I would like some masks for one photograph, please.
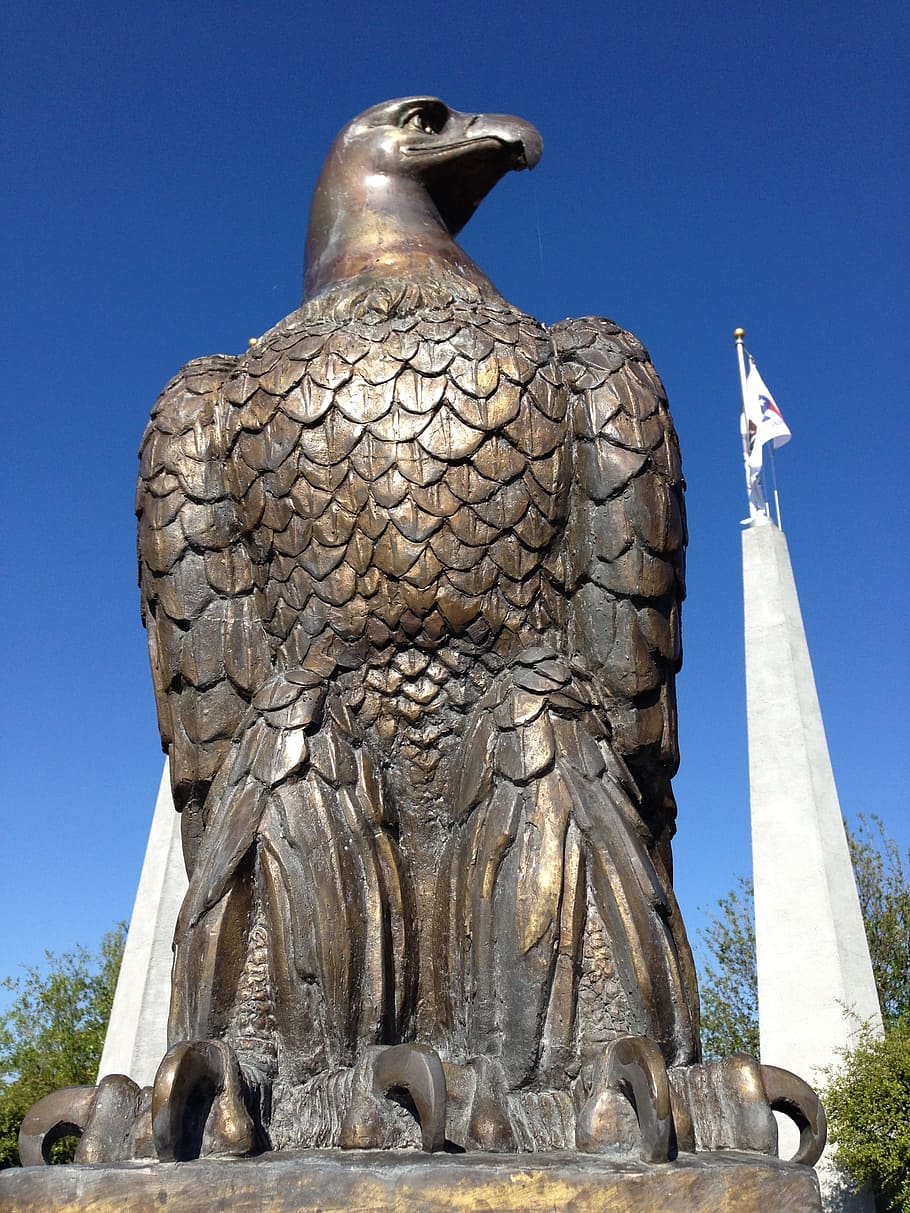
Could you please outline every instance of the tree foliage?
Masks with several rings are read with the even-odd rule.
[[[883,1020],[886,1026],[896,1025],[910,1016],[910,852],[903,858],[895,841],[889,837],[880,818],[860,815],[858,831],[847,833]]]
[[[8,1009],[0,1015],[0,1168],[19,1164],[17,1135],[24,1116],[32,1104],[58,1088],[95,1083],[125,940],[123,924],[105,936],[96,955],[81,947],[60,957],[46,952],[44,965],[27,968],[23,977],[5,979],[1,986],[13,996]],[[66,1142],[54,1147],[65,1154]]]
[[[720,1058],[741,1051],[759,1057],[756,956],[752,881],[738,876],[736,888],[718,902],[718,913],[712,916],[702,934],[711,956],[705,965],[701,980],[701,1026],[703,1052],[708,1059]]]
[[[857,1186],[867,1183],[872,1187],[878,1210],[910,1213],[910,1017],[891,1023],[883,1039],[868,1035],[853,1049],[844,1051],[841,1065],[835,1068],[822,1096],[829,1119],[829,1138],[834,1146],[833,1159],[837,1166],[850,1175]]]
[[[827,1085],[822,1093],[828,1115],[834,1162],[860,1186],[867,1182],[874,1193],[878,1210],[910,1213],[910,851],[905,858],[877,816],[861,817],[858,831],[848,836],[885,1030],[883,1039],[866,1033],[857,1046],[842,1052],[839,1065],[829,1068]]]

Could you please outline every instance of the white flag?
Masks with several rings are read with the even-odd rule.
[[[762,464],[763,446],[771,440],[775,449],[790,440],[791,433],[773,397],[761,378],[754,361],[750,361],[750,367],[747,374],[745,400],[745,415],[743,427],[743,444],[747,468],[760,472]]]
[[[758,464],[752,463],[752,457],[756,428],[748,419],[744,407],[741,411],[740,423],[747,490],[750,504],[750,516],[753,520],[757,517],[764,517],[767,513],[767,505],[764,495],[762,483],[761,445],[755,448],[758,452]]]

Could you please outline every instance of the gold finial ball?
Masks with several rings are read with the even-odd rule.
[[[733,335],[735,340],[740,340],[744,339],[745,335],[745,330],[742,328],[735,328]]]
[[[248,348],[249,348],[253,347],[256,343],[257,338],[251,338],[249,339],[248,340]]]

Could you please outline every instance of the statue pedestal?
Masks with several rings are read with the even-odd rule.
[[[821,1213],[815,1171],[758,1155],[729,1153],[684,1157],[672,1164],[613,1163],[601,1157],[558,1153],[533,1155],[425,1154],[398,1152],[299,1151],[235,1160],[204,1160],[172,1164],[131,1164],[14,1169],[0,1173],[0,1213],[152,1213],[195,1213],[202,1208],[218,1208],[233,1213],[441,1213],[476,1210],[492,1213],[551,1213],[555,1209],[579,1213],[770,1213]]]

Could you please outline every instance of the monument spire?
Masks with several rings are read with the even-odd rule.
[[[141,1086],[151,1084],[167,1042],[167,1025],[174,928],[187,883],[180,838],[180,818],[174,808],[168,763],[165,759],[145,855],[99,1067],[99,1080],[109,1073],[124,1073]]]
[[[882,1022],[859,902],[785,535],[757,505],[750,490],[751,517],[742,534],[748,739],[761,1062],[794,1070],[823,1085],[825,1068],[837,1062],[839,1050],[850,1045],[863,1025],[881,1033]],[[817,1165],[826,1206],[838,1180],[825,1155]],[[743,351],[744,330],[734,331],[744,392],[744,416],[748,416]],[[853,1209],[867,1208],[858,1197]]]

